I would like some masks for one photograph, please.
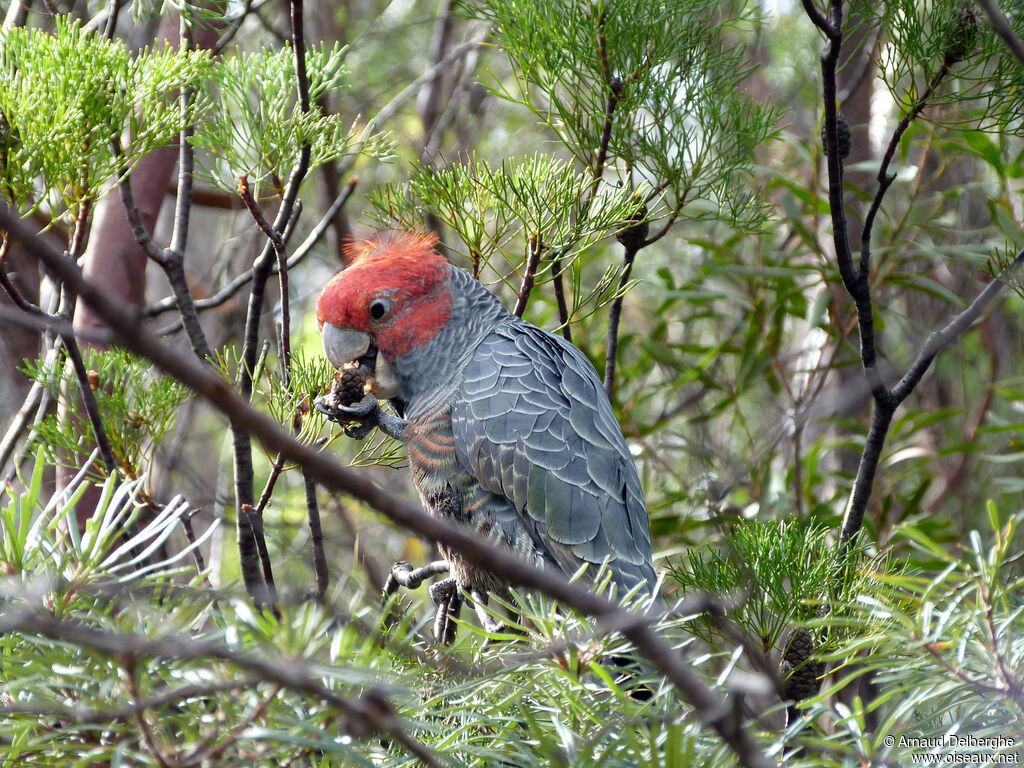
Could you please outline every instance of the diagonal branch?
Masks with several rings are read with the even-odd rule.
[[[1015,33],[1006,17],[993,0],[976,0],[989,18],[994,30],[1003,40],[1013,55],[1024,65],[1024,41]]]
[[[354,700],[340,695],[326,686],[301,663],[283,658],[262,659],[211,641],[195,639],[184,636],[150,639],[128,634],[111,634],[76,623],[38,615],[27,610],[8,610],[0,614],[0,632],[7,634],[15,631],[35,634],[94,649],[100,652],[125,657],[148,656],[170,659],[218,659],[257,674],[261,678],[285,688],[314,696],[333,706],[352,718],[394,738],[428,767],[440,768],[443,764],[432,751],[406,733],[389,706],[381,706],[383,695],[376,691],[373,700],[368,695]],[[145,700],[139,699],[131,708],[133,714],[141,713]]]

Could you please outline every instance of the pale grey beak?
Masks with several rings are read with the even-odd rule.
[[[368,334],[356,331],[341,329],[329,323],[324,323],[321,330],[324,350],[327,358],[336,369],[364,355],[368,351],[371,339]]]

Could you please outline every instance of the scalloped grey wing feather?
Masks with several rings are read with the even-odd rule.
[[[458,460],[486,491],[508,500],[537,544],[568,574],[573,574],[584,561],[596,564],[608,559],[615,582],[627,590],[644,581],[651,592],[655,584],[648,519],[639,478],[627,446],[593,366],[577,348],[557,337],[520,320],[498,326],[476,349],[464,372],[461,396],[453,405],[452,422]]]

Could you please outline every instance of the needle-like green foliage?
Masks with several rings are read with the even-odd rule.
[[[147,48],[132,55],[122,40],[109,40],[61,17],[53,34],[37,29],[13,27],[0,34],[0,195],[21,212],[43,207],[54,220],[69,212],[76,216],[80,208],[98,199],[110,181],[121,177],[149,152],[176,142],[183,126],[194,119],[202,104],[195,104],[182,115],[178,98],[180,88],[197,88],[209,76],[209,52],[200,51],[178,52],[167,47]],[[121,139],[121,157],[116,156],[111,142]]]
[[[89,383],[97,402],[103,424],[120,471],[130,478],[139,477],[150,464],[154,450],[173,425],[178,409],[189,396],[188,390],[174,379],[156,374],[151,364],[119,348],[106,351],[84,350],[83,357],[89,373]],[[40,384],[55,398],[59,398],[63,406],[62,412],[49,415],[34,428],[34,438],[48,461],[58,464],[79,455],[83,445],[89,445],[93,437],[86,427],[88,420],[78,388],[78,382],[69,367],[50,365],[41,360],[25,362],[25,373]]]
[[[905,112],[926,93],[929,109],[921,113],[923,119],[965,129],[996,127],[1004,134],[1024,136],[1024,104],[1020,97],[1024,82],[1024,70],[1012,56],[984,17],[971,4],[956,0],[930,0],[924,3],[913,0],[897,0],[883,3],[865,3],[857,10],[887,30],[887,42],[879,49],[879,74],[895,100]],[[1024,32],[1024,18],[1018,13],[1010,13],[1009,18],[1018,35]],[[929,88],[943,70],[947,70],[936,87]],[[935,109],[955,105],[956,109]]]
[[[286,180],[280,176],[295,167],[302,145],[310,148],[310,170],[348,155],[362,151],[384,159],[390,150],[383,136],[349,123],[340,115],[325,113],[320,101],[325,94],[347,86],[344,62],[345,48],[322,44],[306,50],[306,64],[309,80],[310,110],[304,112],[300,105],[296,85],[294,53],[288,47],[226,57],[216,63],[213,73],[215,92],[212,108],[206,119],[197,126],[193,144],[204,151],[200,156],[203,177],[228,192],[234,192],[242,176],[247,176],[251,184],[269,186],[271,192],[280,193]]]
[[[776,110],[754,102],[739,87],[749,71],[740,40],[755,18],[742,4],[692,0],[638,3],[627,0],[602,0],[586,3],[573,0],[463,0],[464,12],[492,22],[497,42],[513,63],[512,82],[494,76],[488,85],[497,96],[525,106],[551,131],[593,178],[609,173],[632,188],[644,181],[652,190],[647,202],[658,202],[661,214],[701,218],[720,217],[737,226],[757,228],[764,213],[752,193],[748,176],[755,148],[774,133]]]
[[[765,651],[780,647],[784,634],[794,625],[808,622],[827,614],[842,614],[856,597],[869,588],[873,568],[866,566],[853,578],[840,583],[836,576],[850,570],[850,565],[844,565],[840,558],[846,557],[849,564],[858,563],[863,557],[863,552],[841,555],[832,544],[829,528],[795,523],[750,521],[737,524],[729,533],[726,547],[710,546],[692,549],[677,563],[670,566],[670,577],[688,593],[719,594],[736,607],[728,612],[731,620],[759,642]],[[717,634],[714,622],[701,620],[696,628],[705,638]]]
[[[405,185],[386,185],[369,197],[375,211],[372,215],[378,226],[416,228],[426,215],[434,216],[452,230],[462,242],[451,242],[451,247],[463,255],[477,275],[486,264],[501,277],[530,258],[530,250],[539,249],[537,283],[544,282],[551,270],[551,259],[557,255],[566,266],[595,244],[622,229],[637,210],[639,191],[602,183],[589,205],[584,202],[591,196],[592,177],[569,162],[546,155],[538,154],[520,159],[510,159],[495,167],[478,157],[440,169],[420,165]],[[522,247],[527,251],[519,258],[511,258],[508,253]],[[518,282],[508,279],[511,289],[519,290]]]

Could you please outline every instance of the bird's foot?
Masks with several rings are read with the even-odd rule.
[[[451,569],[445,560],[438,560],[415,570],[407,561],[398,561],[392,566],[392,570],[384,585],[384,599],[386,600],[401,587],[409,589],[416,589],[427,579],[439,574],[446,573]]]
[[[471,589],[469,595],[482,628],[489,634],[521,634],[521,630],[505,621],[499,621],[492,613],[487,610],[488,594],[480,589]],[[488,646],[500,641],[494,638],[489,638],[484,644]]]
[[[430,585],[429,593],[437,609],[435,616],[433,629],[435,642],[442,645],[448,645],[453,642],[457,628],[456,620],[460,613],[463,601],[454,576]]]
[[[391,597],[401,588],[416,589],[426,580],[434,576],[448,572],[450,568],[446,561],[438,560],[415,570],[407,561],[398,561],[393,565],[390,573],[385,582],[382,592],[383,603],[387,604]],[[395,617],[393,613],[389,613],[384,620],[389,626]],[[461,605],[455,607],[456,616]],[[454,629],[450,629],[449,633],[454,637]],[[431,597],[435,593],[431,589]],[[458,597],[456,589],[455,597]],[[448,612],[452,610],[450,605]]]
[[[406,421],[392,414],[385,412],[381,407],[380,402],[373,394],[367,393],[359,401],[352,403],[343,403],[334,389],[314,401],[314,406],[330,420],[343,425],[345,434],[349,437],[359,440],[365,439],[374,428],[380,428],[386,435],[404,442],[404,432],[407,425]]]

